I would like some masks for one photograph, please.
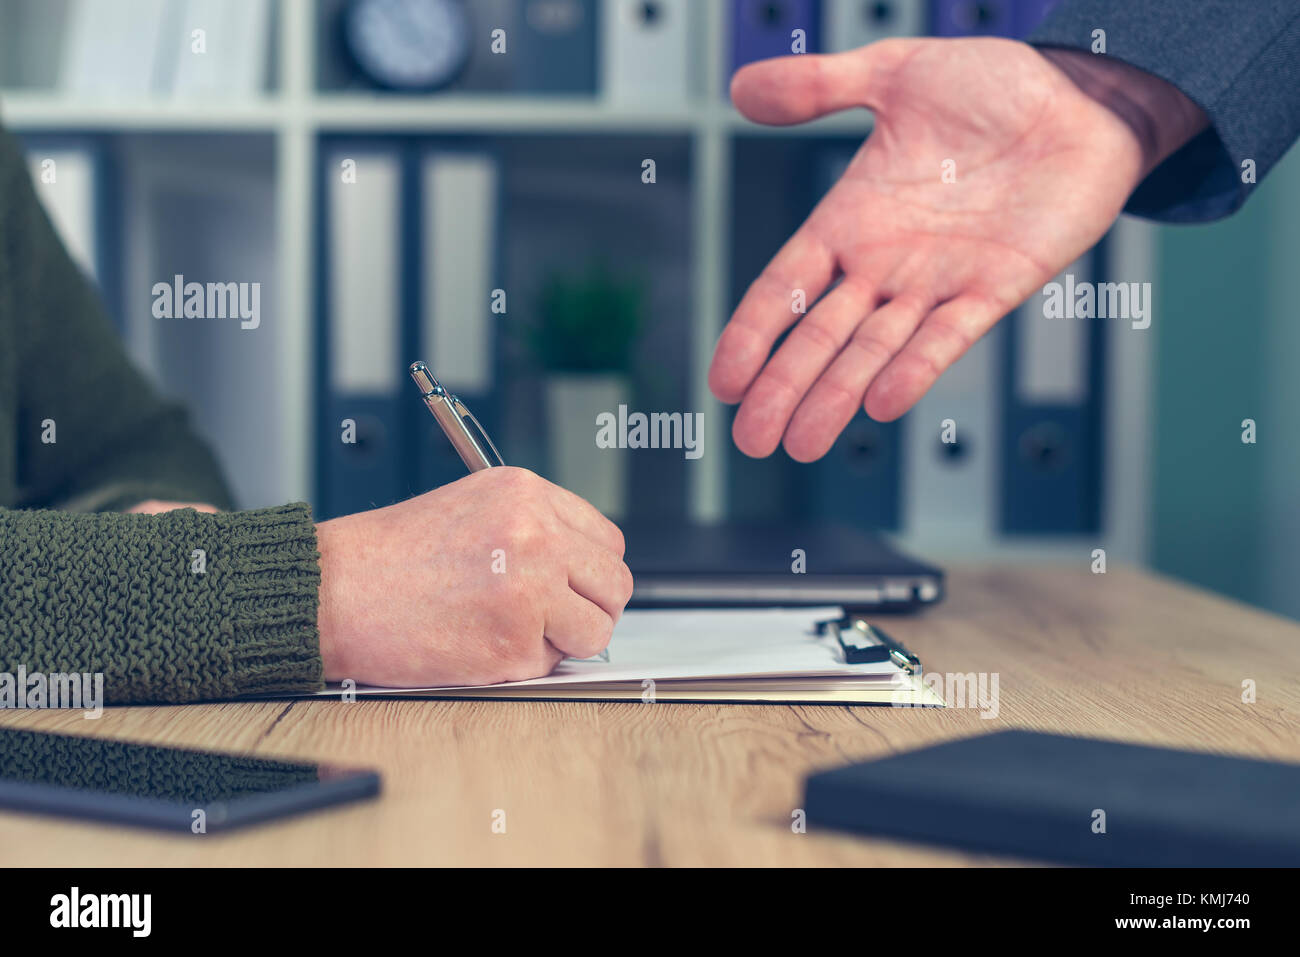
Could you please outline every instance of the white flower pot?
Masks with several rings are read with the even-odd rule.
[[[620,404],[627,404],[630,391],[628,377],[618,373],[566,374],[548,376],[545,386],[549,437],[549,479],[582,497],[608,517],[615,520],[625,517],[627,496],[626,451],[615,448],[599,448],[596,443],[598,414],[609,412],[617,415]]]

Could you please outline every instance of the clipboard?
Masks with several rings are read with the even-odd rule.
[[[672,609],[632,610],[623,614],[610,645],[610,660],[563,660],[550,675],[528,681],[479,686],[389,688],[333,685],[315,696],[487,700],[534,700],[886,705],[901,707],[943,707],[943,699],[924,681],[919,659],[865,618],[839,607],[820,608]]]

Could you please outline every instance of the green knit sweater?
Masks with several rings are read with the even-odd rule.
[[[316,623],[319,570],[314,526],[306,504],[212,515],[185,509],[156,516],[115,513],[145,499],[205,502],[228,510],[230,495],[210,451],[190,429],[183,409],[162,400],[130,363],[90,284],[70,261],[37,199],[20,145],[0,131],[0,674],[103,673],[104,699],[111,703],[179,702],[319,688],[322,672]]]

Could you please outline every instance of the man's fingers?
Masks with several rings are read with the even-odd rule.
[[[906,53],[908,40],[885,40],[853,51],[831,54],[802,54],[763,60],[744,67],[733,76],[730,89],[732,102],[749,120],[770,125],[786,125],[804,122],[829,113],[856,107],[875,108],[886,75]]]
[[[580,535],[574,535],[566,549],[569,587],[602,609],[612,621],[617,621],[631,595],[633,583],[632,574],[620,556]]]
[[[597,654],[607,646],[613,630],[613,620],[604,610],[581,595],[571,590],[553,601],[548,611],[545,626],[545,637],[554,648],[566,655],[576,658],[586,658]]]
[[[552,485],[552,503],[560,520],[570,528],[622,558],[625,548],[625,539],[620,529],[583,498],[559,486]]]
[[[544,638],[532,661],[520,663],[526,665],[526,670],[507,680],[529,680],[535,677],[540,677],[550,674],[567,653],[562,651],[544,637]]]
[[[825,296],[807,315],[802,317],[789,336],[768,361],[748,391],[733,423],[733,436],[738,448],[747,455],[760,458],[770,455],[780,443],[792,416],[813,383],[833,361],[858,326],[876,305],[876,293],[850,276]]]
[[[832,280],[835,267],[834,254],[804,225],[793,235],[751,285],[719,338],[709,371],[709,386],[714,395],[723,402],[732,403],[740,401],[767,360],[778,336],[803,315],[797,308],[801,299],[805,305],[815,302]]]
[[[797,408],[785,433],[784,446],[788,454],[798,462],[811,462],[825,455],[862,405],[865,393],[873,380],[908,340],[931,305],[932,300],[906,295],[894,299],[879,308],[860,324],[837,357],[814,384]]]
[[[911,338],[872,383],[866,394],[864,406],[869,416],[879,421],[893,421],[912,407],[947,368],[963,354],[1007,311],[1007,307],[999,302],[982,295],[966,294],[944,303],[926,317]]]

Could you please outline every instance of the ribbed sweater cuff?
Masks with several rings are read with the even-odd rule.
[[[105,703],[177,703],[320,689],[323,674],[316,623],[320,575],[314,527],[308,505],[294,505],[213,515],[186,508],[155,515],[106,513],[90,514],[0,509],[0,672],[102,673]]]
[[[220,617],[223,642],[231,656],[229,696],[306,691],[323,687],[317,616],[320,576],[315,531],[308,505],[301,503],[247,512],[218,515],[228,530],[226,545],[232,572],[226,580],[223,613]]]

